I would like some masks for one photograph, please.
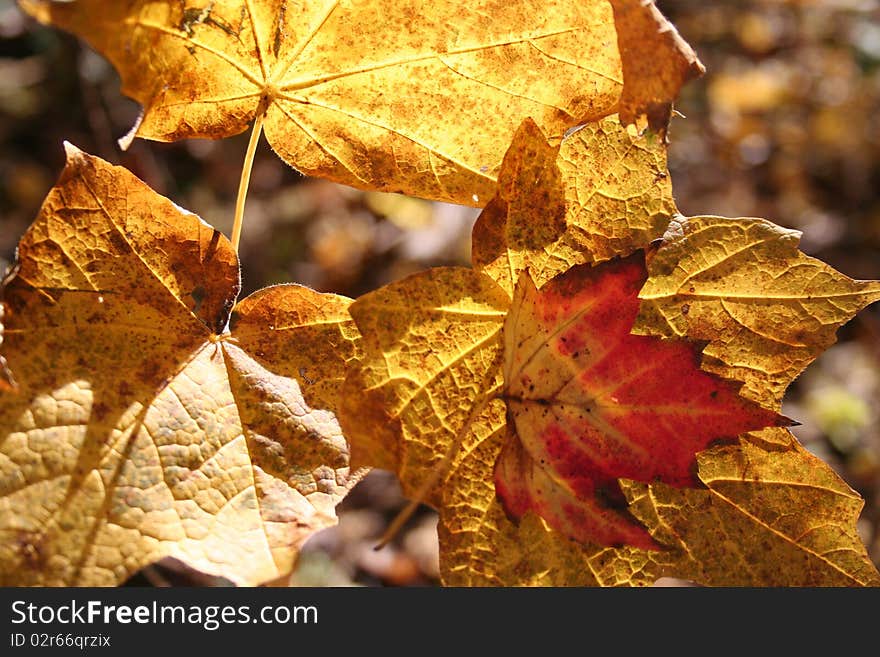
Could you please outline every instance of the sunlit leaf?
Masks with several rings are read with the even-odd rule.
[[[73,3],[21,0],[20,5],[36,17],[78,34],[113,63],[120,73],[124,92],[144,105],[144,115],[135,135],[165,141],[189,137],[224,137],[243,132],[259,113],[265,112],[265,133],[275,152],[300,171],[358,187],[392,191],[480,206],[491,197],[502,156],[521,120],[531,115],[546,133],[557,138],[570,126],[612,114],[621,105],[631,120],[670,105],[686,78],[703,70],[691,49],[679,39],[669,41],[674,30],[651,5],[623,0],[493,0],[417,2],[413,0],[189,0],[180,3],[167,0],[79,0]],[[662,74],[663,89],[653,83],[648,74]],[[650,71],[639,61],[651,49]]]
[[[855,282],[798,252],[794,235],[763,220],[676,219],[665,233],[645,217],[673,217],[660,145],[626,150],[618,169],[626,172],[629,157],[650,161],[652,176],[637,178],[628,203],[613,213],[620,242],[604,242],[594,176],[571,177],[588,188],[581,194],[560,184],[564,147],[556,155],[533,125],[524,124],[505,160],[499,191],[478,219],[474,245],[475,270],[461,268],[423,272],[359,298],[350,311],[365,337],[363,360],[348,374],[340,419],[359,463],[396,471],[406,493],[439,509],[442,581],[455,585],[645,585],[663,576],[682,577],[702,584],[799,585],[877,585],[880,578],[854,528],[863,501],[825,463],[803,451],[777,414],[782,391],[797,372],[789,369],[779,390],[769,377],[740,377],[738,365],[771,371],[773,354],[761,340],[742,340],[734,361],[717,357],[746,326],[779,326],[780,335],[822,325],[806,351],[817,354],[834,330],[877,296],[877,282]],[[585,129],[567,157],[602,157],[611,135],[600,123]],[[781,237],[785,247],[764,248],[738,235],[758,232],[769,242]],[[581,243],[582,252],[569,260],[553,255],[560,243]],[[561,390],[575,394],[563,411],[555,407]],[[686,294],[714,290],[681,306],[682,284]],[[705,244],[682,246],[689,235]],[[600,518],[584,521],[585,506]],[[644,174],[644,160],[631,169]]]
[[[300,546],[312,532],[335,523],[335,505],[355,481],[348,468],[348,449],[333,412],[344,363],[355,356],[357,334],[347,313],[348,300],[292,285],[269,288],[233,307],[239,288],[238,260],[228,241],[218,232],[159,196],[127,172],[68,146],[67,167],[18,247],[18,269],[1,290],[6,311],[3,352],[18,387],[0,394],[0,581],[8,585],[114,585],[159,558],[174,557],[197,569],[242,584],[256,584],[290,573]],[[226,327],[231,310],[234,318],[231,333]]]
[[[516,438],[507,440],[495,468],[496,491],[509,514],[518,518],[530,510],[539,514],[553,527],[582,543],[627,544],[650,549],[656,547],[649,534],[629,518],[616,480],[623,478],[681,486],[698,485],[693,472],[695,454],[717,441],[732,440],[742,432],[785,423],[789,421],[738,396],[736,387],[700,369],[700,345],[682,340],[666,340],[629,334],[639,308],[637,294],[647,276],[641,252],[633,256],[594,267],[580,265],[551,280],[539,292],[526,274],[521,275],[505,325],[504,396]]]
[[[675,218],[648,267],[650,276],[640,295],[642,303],[636,331],[667,337],[684,335],[709,342],[705,350],[708,369],[744,382],[746,395],[763,403],[778,403],[788,385],[816,357],[835,342],[837,328],[870,303],[880,299],[880,281],[855,281],[798,250],[799,233],[756,218],[707,217]]]

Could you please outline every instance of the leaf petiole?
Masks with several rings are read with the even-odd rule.
[[[374,547],[374,550],[378,550],[386,546],[395,537],[417,509],[443,477],[449,473],[454,459],[458,452],[464,439],[469,433],[476,418],[485,407],[485,401],[472,408],[469,416],[459,431],[457,438],[453,443],[440,462],[436,465],[428,478],[423,481],[416,492],[404,508],[397,514]]]
[[[238,253],[243,220],[244,209],[256,148],[262,133],[263,113],[259,113],[254,122],[243,165],[237,197],[231,237],[232,248]]]
[[[373,550],[380,550],[391,542],[443,476],[448,473],[454,455],[458,449],[453,449],[448,452],[441,463],[437,465],[431,474],[420,486],[413,498],[409,500],[405,507],[399,511],[378,541],[374,546]]]

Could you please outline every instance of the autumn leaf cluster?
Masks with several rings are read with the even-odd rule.
[[[667,131],[678,89],[704,67],[652,3],[635,0],[486,0],[440,3],[252,0],[19,2],[26,12],[83,38],[120,70],[124,92],[143,105],[142,120],[123,141],[227,137],[252,128],[252,147],[263,131],[273,151],[299,171],[349,185],[483,207],[473,231],[471,266],[427,269],[352,300],[293,284],[269,287],[240,300],[240,264],[232,241],[123,170],[66,144],[67,164],[20,245],[0,298],[0,583],[114,586],[164,556],[248,586],[289,576],[305,539],[336,521],[336,506],[370,467],[392,470],[410,498],[438,510],[442,582],[451,585],[644,585],[668,575],[707,585],[877,585],[880,581],[854,526],[863,502],[832,470],[798,444],[780,407],[787,387],[835,339],[836,329],[880,296],[880,281],[854,281],[798,250],[799,234],[759,218],[681,217],[676,208],[666,164]]]

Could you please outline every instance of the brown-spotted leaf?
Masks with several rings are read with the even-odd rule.
[[[546,133],[559,137],[570,126],[612,114],[622,102],[634,116],[675,100],[679,87],[668,83],[658,90],[640,66],[621,58],[621,46],[633,62],[653,46],[651,69],[666,81],[685,81],[680,70],[696,71],[690,50],[677,41],[669,48],[670,27],[651,6],[628,7],[617,25],[614,16],[626,4],[604,0],[439,0],[429,3],[412,0],[179,0],[78,0],[72,3],[20,0],[21,6],[40,19],[76,33],[105,55],[120,72],[124,92],[144,105],[144,115],[135,135],[165,141],[188,137],[224,137],[243,132],[258,113],[265,111],[265,133],[275,152],[300,171],[358,187],[392,191],[480,206],[491,196],[503,154],[521,119],[531,115]]]
[[[239,288],[238,260],[228,241],[217,231],[156,194],[126,171],[69,147],[67,167],[18,247],[18,270],[1,289],[6,310],[3,352],[18,386],[0,394],[0,581],[10,585],[115,585],[158,558],[174,557],[197,569],[243,584],[257,584],[290,573],[301,543],[313,532],[335,522],[334,506],[354,481],[348,466],[348,449],[335,418],[332,386],[342,381],[338,361],[356,356],[355,332],[344,299],[295,286],[276,286],[235,307],[236,329],[225,328]],[[274,306],[273,325],[265,323],[267,303]]]
[[[518,519],[531,509],[556,529],[579,542],[610,546],[626,544],[647,549],[656,547],[646,531],[625,513],[625,502],[616,482],[620,477],[645,482],[661,481],[677,487],[698,485],[693,474],[696,453],[713,443],[759,428],[789,424],[788,420],[738,396],[738,387],[700,369],[700,344],[630,334],[639,306],[638,293],[647,276],[642,251],[631,256],[592,267],[580,265],[551,280],[539,292],[526,274],[521,275],[505,324],[504,396],[515,439],[506,442],[495,467],[496,491],[509,514]]]
[[[0,390],[11,390],[15,385],[11,372],[7,365],[5,359],[0,352]],[[0,298],[0,349],[2,349],[3,339],[3,320],[5,312],[2,298]]]
[[[474,267],[484,270],[511,294],[520,273],[526,269],[538,287],[575,265],[603,261],[643,248],[663,234],[676,210],[672,197],[671,182],[666,170],[666,146],[655,133],[647,132],[639,135],[621,125],[615,115],[597,122],[586,124],[567,136],[558,147],[550,144],[534,121],[524,120],[505,156],[496,194],[482,212],[474,228],[472,240],[472,259]]]
[[[517,421],[507,421],[530,402],[523,391],[529,368],[511,364],[529,360],[534,342],[515,343],[520,335],[534,335],[545,341],[549,338],[522,320],[527,313],[514,314],[523,304],[519,287],[513,303],[487,276],[462,268],[441,268],[413,275],[354,301],[350,310],[362,334],[363,360],[351,368],[344,387],[340,423],[352,443],[353,463],[389,469],[399,474],[405,493],[427,502],[440,511],[441,565],[444,581],[449,584],[535,584],[630,585],[651,583],[664,572],[662,566],[669,558],[665,552],[657,554],[634,519],[619,510],[611,510],[619,534],[590,536],[593,542],[573,541],[555,518],[546,519],[525,508],[520,522],[514,522],[499,500],[505,493],[496,487],[492,474],[511,449],[521,448]],[[698,350],[664,345],[686,360],[694,379],[706,378],[708,403],[715,403],[713,395],[731,406],[728,431],[746,430],[778,421],[778,416],[736,397],[734,387],[695,368]],[[613,293],[593,320],[605,326],[619,306],[630,306],[618,322],[631,325],[637,310],[637,291],[645,276],[644,265],[638,263],[625,295]],[[683,446],[677,468],[665,468],[666,477],[689,484],[698,442]],[[606,263],[595,268],[583,267],[572,270],[601,282],[604,272],[613,288],[618,281],[612,276],[621,263]],[[703,436],[725,437],[719,417],[691,416],[709,425]],[[648,549],[602,547],[597,541],[620,542],[622,536]],[[631,336],[624,329],[618,339],[660,344],[660,339]],[[541,386],[553,385],[560,372],[540,372]],[[510,368],[518,375],[505,374],[505,350],[513,351]],[[591,289],[589,280],[574,281],[582,293]],[[625,358],[618,364],[625,368],[633,363]],[[502,342],[507,325],[511,337]],[[569,288],[562,296],[576,298]],[[646,412],[637,424],[644,428]],[[546,408],[540,399],[534,405]]]
[[[538,515],[529,511],[516,523],[511,521],[495,493],[494,481],[484,475],[492,471],[500,450],[511,441],[518,440],[509,427],[497,429],[488,436],[471,434],[461,449],[465,455],[444,484],[444,502],[440,509],[439,536],[441,555],[441,576],[445,584],[455,586],[581,586],[650,585],[663,573],[656,561],[662,553],[627,547],[590,549],[554,530]],[[505,421],[503,412],[498,421]]]
[[[398,472],[406,494],[413,495],[438,467],[445,470],[455,469],[448,461],[466,456],[458,453],[460,432],[491,436],[503,422],[503,406],[496,397],[500,387],[502,346],[501,333],[509,298],[491,279],[467,268],[439,268],[413,275],[356,299],[349,309],[360,331],[365,357],[363,363],[352,368],[344,384],[340,421],[352,447],[352,463],[357,466],[369,464]],[[431,487],[426,500],[439,507],[441,484]]]
[[[255,360],[274,371],[283,371],[286,376],[297,380],[302,395],[311,407],[335,409],[339,403],[339,390],[350,362],[357,354],[358,333],[348,311],[351,300],[339,295],[319,293],[302,286],[286,284],[273,286],[257,291],[238,303],[233,310],[230,320],[230,329],[236,343]],[[303,349],[302,344],[323,345],[319,359],[314,353]]]
[[[710,586],[880,586],[880,575],[868,559],[854,524],[865,502],[827,466],[792,440],[790,449],[771,452],[751,443],[715,448],[698,455],[698,475],[706,489],[676,489],[660,484],[622,482],[633,512],[659,538],[682,547],[680,560],[666,566],[667,573]]]
[[[581,263],[549,276],[541,270],[541,248],[524,258],[530,239],[543,246],[560,231],[559,217],[577,201],[563,194],[557,157],[526,123],[515,151],[505,161],[500,191],[477,224],[491,240],[488,258],[475,257],[476,270],[427,271],[356,301],[352,314],[365,337],[363,360],[347,375],[341,420],[360,462],[396,471],[407,493],[439,509],[442,581],[457,585],[644,585],[662,576],[683,577],[708,585],[725,581],[718,572],[740,568],[743,553],[751,556],[748,583],[872,584],[878,575],[854,529],[861,501],[826,464],[804,453],[787,429],[765,425],[780,424],[779,397],[757,379],[740,379],[736,368],[720,368],[718,359],[703,352],[718,341],[685,322],[680,333],[660,332],[651,343],[639,343],[646,331],[612,330],[627,315],[629,326],[651,301],[643,299],[653,277],[679,275],[689,251],[683,248],[660,275],[655,267],[678,242],[670,229],[660,247],[645,247],[650,257],[615,302],[589,304],[605,282],[617,280],[641,256],[632,254],[636,239],[622,240],[617,260],[597,258],[585,245]],[[814,290],[802,300],[808,317],[821,282],[847,282],[827,267],[806,266],[796,249],[773,249],[740,268],[717,268],[714,281],[744,282],[752,270],[756,288],[740,290],[740,302],[752,304],[754,314],[781,302],[794,286]],[[572,530],[569,511],[554,512],[570,502],[585,475],[589,485],[579,501],[606,507],[625,535],[599,537]],[[731,482],[740,476],[728,534],[720,545],[700,544],[700,531],[715,536],[713,506],[719,505],[723,465]],[[555,393],[574,380],[584,392],[559,423],[571,429],[561,443],[542,430],[542,412],[550,414]],[[590,428],[598,398],[606,421],[635,416],[646,441],[635,440],[612,424],[610,433],[628,440],[611,442]],[[639,473],[640,484],[623,474],[633,465],[632,447],[646,445],[659,469]],[[640,344],[658,344],[688,363],[685,376],[676,376],[674,367]],[[582,304],[584,311],[554,325],[541,300],[546,293],[553,309]],[[756,367],[773,354],[746,340],[739,357]],[[790,532],[766,553],[749,541],[770,531]],[[657,440],[675,409],[687,408],[685,426]],[[589,456],[604,449],[606,485],[599,486]],[[578,360],[586,347],[600,358],[578,379]],[[841,323],[851,314],[822,311],[819,302],[814,318]],[[701,412],[717,400],[726,400],[727,418]],[[599,229],[583,230],[566,221],[563,229],[581,237]],[[530,275],[533,264],[545,280],[537,285]],[[515,411],[530,406],[521,428]],[[637,543],[618,547],[599,545],[600,541]],[[633,204],[634,224],[640,226],[639,204]],[[743,245],[731,237],[730,256]],[[693,306],[682,310],[681,317],[694,318]],[[636,326],[650,326],[643,311]],[[531,372],[531,353],[541,354]],[[726,446],[713,448],[711,434]],[[875,283],[856,283],[869,291]],[[727,237],[717,247],[723,253]]]
[[[636,332],[668,337],[681,336],[707,341],[705,366],[710,370],[744,382],[743,394],[765,405],[778,406],[788,385],[805,367],[834,342],[837,329],[867,305],[880,299],[880,281],[855,281],[797,249],[800,233],[757,218],[728,218],[712,216],[684,218],[679,216],[672,222],[659,247],[648,263],[649,278],[639,295],[642,301]]]
[[[626,83],[618,109],[623,123],[649,127],[654,131],[664,133],[668,124],[674,99],[682,85],[689,80],[703,74],[705,69],[691,48],[680,36],[674,26],[665,19],[655,5],[654,0],[611,0],[618,33],[618,45],[621,55],[623,76]]]
[[[493,494],[492,482],[479,478],[490,467],[504,438],[500,433],[495,441],[485,441],[446,483],[453,488],[442,511],[439,529],[443,583],[457,586],[645,586],[664,576],[683,578],[708,586],[877,586],[880,579],[866,554],[853,522],[864,502],[822,462],[798,446],[781,455],[747,444],[714,449],[697,455],[700,477],[709,488],[680,488],[622,480],[621,486],[631,504],[630,510],[668,549],[651,552],[630,547],[591,549],[564,537],[531,511],[516,524],[512,523]]]

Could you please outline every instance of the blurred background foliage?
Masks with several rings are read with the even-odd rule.
[[[758,216],[804,232],[802,249],[855,278],[880,277],[880,0],[660,0],[656,2],[707,65],[707,75],[685,86],[670,131],[669,163],[678,208],[686,215]],[[13,260],[15,246],[63,166],[63,140],[130,170],[159,192],[229,234],[246,135],[221,141],[193,140],[167,144],[137,140],[126,153],[115,144],[136,120],[140,107],[119,94],[119,80],[110,65],[74,38],[26,19],[12,0],[0,2],[0,272]],[[392,195],[367,193],[300,175],[277,158],[265,144],[257,152],[242,239],[243,295],[272,283],[296,282],[354,297],[410,273],[432,266],[468,264],[470,230],[478,210]],[[827,351],[791,387],[783,411],[803,424],[794,430],[806,447],[830,464],[867,501],[858,528],[875,564],[880,562],[880,310],[871,306],[840,331],[838,344]],[[299,567],[287,585],[433,585],[438,582],[436,517],[423,507],[388,547],[374,551],[375,540],[405,502],[392,475],[374,470],[342,504],[339,526],[319,533],[308,541]],[[169,562],[148,568],[130,582],[144,585],[223,584]]]

